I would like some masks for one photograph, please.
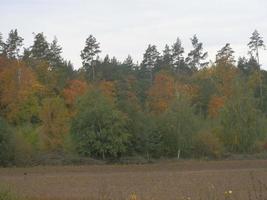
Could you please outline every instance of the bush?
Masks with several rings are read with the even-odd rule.
[[[181,153],[181,158],[186,158],[191,157],[192,153],[193,138],[195,134],[200,127],[201,123],[201,119],[200,116],[196,115],[194,111],[194,107],[190,103],[188,99],[182,96],[176,98],[173,103],[167,111],[161,116],[162,118],[159,123],[160,129],[163,139],[163,146],[164,154],[171,157],[175,157],[179,158]]]
[[[201,132],[195,136],[194,141],[194,152],[195,156],[200,157],[217,158],[221,157],[223,150],[223,149],[222,145],[218,137],[215,136],[215,134],[208,132]]]
[[[5,166],[11,164],[13,161],[14,151],[14,146],[12,142],[13,140],[13,133],[10,128],[6,121],[4,119],[0,118],[0,165]]]
[[[108,158],[115,158],[119,156],[126,151],[129,136],[128,131],[126,128],[126,119],[124,115],[119,111],[115,107],[107,98],[97,91],[93,91],[88,93],[80,99],[77,105],[77,113],[72,122],[71,127],[71,133],[74,139],[78,152],[83,156],[90,156],[103,159]]]
[[[17,126],[16,132],[14,136],[14,145],[15,143],[14,152],[14,161],[16,165],[31,165],[35,154],[37,154],[39,146],[38,139],[39,141],[38,134],[38,129],[37,129],[31,125],[27,124],[29,125],[25,125],[18,127]]]

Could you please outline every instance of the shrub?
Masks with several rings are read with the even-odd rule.
[[[13,161],[14,151],[13,153],[14,147],[12,141],[13,133],[10,128],[6,121],[4,119],[0,118],[0,165],[5,166],[11,164]]]
[[[218,158],[222,155],[223,150],[222,145],[218,137],[215,136],[215,134],[208,132],[201,132],[195,136],[194,141],[194,152],[195,156],[199,157],[203,157]]]
[[[126,119],[122,113],[116,109],[114,105],[98,91],[94,91],[88,93],[80,99],[77,105],[77,113],[72,122],[71,129],[71,133],[75,141],[77,149],[80,154],[84,156],[102,157],[103,159],[109,157],[115,158],[119,156],[126,151],[128,140],[129,135],[126,126]]]

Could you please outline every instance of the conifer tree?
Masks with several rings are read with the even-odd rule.
[[[18,35],[17,29],[13,30],[12,29],[9,33],[8,38],[4,46],[3,53],[5,55],[9,58],[18,59],[20,55],[19,56],[20,50],[21,46],[22,48],[23,42],[23,38]]]
[[[89,68],[92,68],[92,76],[93,82],[95,79],[95,62],[94,62],[98,54],[101,52],[100,47],[100,43],[98,43],[96,39],[93,35],[89,35],[89,36],[86,40],[84,49],[82,50],[80,55],[82,59],[82,63],[85,70],[89,70]]]
[[[257,60],[258,65],[260,66],[259,53],[259,49],[260,49],[264,48],[265,50],[265,45],[263,39],[260,35],[257,30],[255,30],[250,38],[250,42],[248,44],[249,50],[250,48],[249,53],[252,57],[254,53]],[[260,68],[259,69],[259,73],[258,71],[259,76],[260,86],[260,98],[261,106],[263,103],[263,91],[262,80]]]
[[[183,58],[184,48],[183,49],[181,41],[178,37],[176,41],[173,45],[172,48],[172,57],[174,66],[177,68],[184,62],[184,56]]]
[[[46,38],[43,33],[39,33],[35,35],[34,39],[34,43],[32,47],[31,48],[31,57],[35,59],[42,60],[47,60],[49,59],[50,49],[49,44],[46,39]]]
[[[51,44],[50,43],[49,54],[49,61],[52,66],[55,67],[62,64],[63,60],[61,56],[62,50],[62,46],[61,48],[58,44],[58,41],[56,37],[55,37]]]
[[[264,48],[265,48],[265,45],[263,39],[260,35],[256,29],[252,34],[252,36],[250,38],[250,42],[248,44],[249,50],[250,48],[249,52],[252,56],[254,53],[257,60],[258,64],[260,64],[259,57],[259,49]]]
[[[193,38],[191,38],[192,45],[194,49],[192,50],[188,53],[188,57],[186,59],[187,64],[189,65],[192,71],[196,71],[199,68],[205,67],[208,63],[209,62],[205,62],[206,58],[207,58],[208,54],[207,52],[203,52],[203,45],[202,43],[198,41],[198,39],[196,35],[194,35]]]
[[[149,43],[148,49],[147,47],[146,51],[143,56],[142,67],[145,71],[149,71],[150,75],[150,80],[152,84],[153,78],[153,70],[157,63],[159,59],[159,55],[160,55],[155,45],[150,45]]]
[[[229,43],[227,43],[222,49],[217,52],[216,59],[216,63],[219,64],[234,64],[235,62],[234,55],[233,57],[234,52]]]
[[[166,44],[164,49],[163,51],[162,60],[162,64],[168,66],[172,65],[173,62],[172,51],[169,46],[169,45]]]

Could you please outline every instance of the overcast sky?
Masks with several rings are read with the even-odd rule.
[[[213,60],[217,51],[226,43],[230,43],[235,51],[235,56],[246,55],[248,50],[246,45],[252,32],[257,29],[264,38],[267,44],[267,0],[0,0],[0,32],[2,32],[5,38],[10,30],[17,28],[21,36],[25,39],[23,43],[27,46],[32,45],[33,39],[33,33],[44,32],[50,42],[55,35],[58,39],[59,43],[63,48],[63,57],[72,61],[76,68],[81,67],[80,52],[89,34],[93,34],[100,43],[102,52],[101,56],[108,54],[111,56],[115,56],[120,60],[124,60],[129,53],[136,61],[141,61],[145,50],[149,44],[156,44],[160,52],[166,43],[171,45],[179,35],[187,52],[191,49],[191,44],[189,38],[196,34],[201,42],[203,42],[204,47],[209,53],[209,60]],[[261,62],[267,70],[267,51],[260,51],[261,58]]]

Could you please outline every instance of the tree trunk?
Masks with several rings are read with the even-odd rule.
[[[263,88],[262,84],[261,71],[259,57],[258,48],[256,48],[256,53],[257,61],[259,66],[258,73],[259,71],[258,77],[259,75],[259,81],[260,87],[259,85],[260,89],[260,105],[262,108],[263,104]]]
[[[177,154],[177,160],[181,159],[180,158],[180,151],[181,153],[180,149],[178,149]]]
[[[146,154],[147,154],[147,159],[149,162],[150,158],[148,150]]]
[[[92,76],[93,82],[95,79],[95,71],[94,64],[92,64]]]

